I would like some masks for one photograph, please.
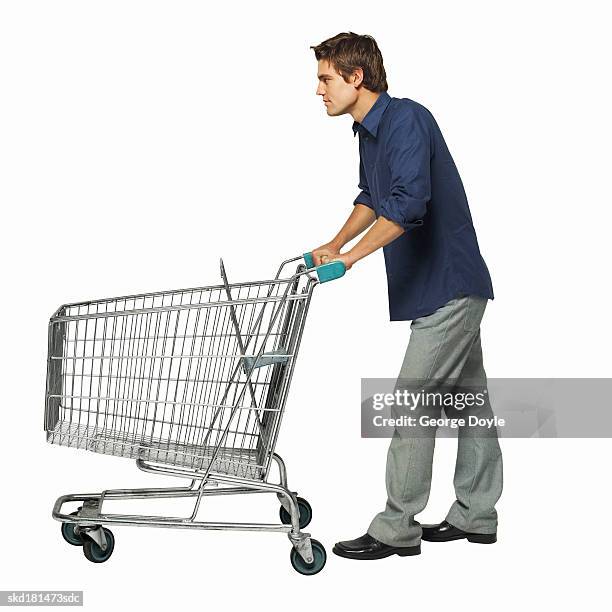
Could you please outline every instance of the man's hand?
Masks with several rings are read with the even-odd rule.
[[[330,260],[326,260],[325,264],[330,262],[328,261],[341,261],[343,262],[345,266],[347,271],[350,270],[354,262],[353,258],[351,257],[349,253],[345,254],[340,254],[334,257]]]
[[[332,241],[323,245],[312,251],[313,260],[316,267],[328,262],[335,258],[339,255],[340,247],[336,246],[338,245]]]

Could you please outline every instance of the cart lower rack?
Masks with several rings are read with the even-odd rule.
[[[99,493],[62,495],[55,503],[52,517],[62,523],[62,535],[71,545],[82,546],[86,559],[98,563],[109,560],[114,548],[114,536],[106,525],[134,525],[194,529],[273,531],[287,533],[292,544],[291,563],[300,574],[311,575],[322,570],[327,556],[322,544],[303,531],[313,516],[310,504],[288,488],[286,467],[275,447],[312,293],[315,286],[345,274],[343,262],[335,261],[314,268],[311,253],[282,262],[273,280],[230,284],[221,261],[221,285],[89,301],[61,306],[50,320],[45,411],[45,429],[50,443],[135,459],[140,470],[190,480],[187,486],[159,488],[111,489]],[[279,524],[196,521],[203,499],[212,495],[234,495],[265,492],[276,494],[280,503]],[[194,506],[190,517],[173,517],[102,513],[106,500],[178,498],[193,498]],[[280,278],[288,263],[299,262],[292,276]],[[279,483],[268,481],[273,462],[278,467]],[[64,505],[71,502],[80,504],[77,510],[67,514]]]

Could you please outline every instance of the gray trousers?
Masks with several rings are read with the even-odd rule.
[[[400,373],[400,379],[408,379],[465,381],[486,388],[486,375],[483,364],[480,334],[480,325],[487,303],[487,299],[476,296],[465,296],[451,300],[432,314],[412,320],[410,338]],[[396,546],[414,546],[420,543],[422,532],[420,524],[413,518],[426,507],[430,492],[435,435],[419,437],[396,429],[388,450],[386,472],[387,501],[385,510],[376,515],[368,529],[369,535],[386,544]],[[455,500],[445,519],[452,525],[470,533],[491,534],[497,531],[497,513],[494,507],[501,495],[503,484],[502,457],[495,427],[479,433],[469,426],[458,430],[458,447],[454,477]],[[488,400],[481,413],[493,416]]]

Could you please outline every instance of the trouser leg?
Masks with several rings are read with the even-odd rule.
[[[417,546],[420,542],[422,531],[420,525],[414,518],[426,505],[429,497],[435,437],[403,437],[396,432],[392,439],[387,453],[386,478],[387,500],[385,510],[375,516],[368,529],[369,534],[383,543],[394,546]]]
[[[387,501],[385,510],[376,515],[369,527],[368,533],[385,544],[397,546],[413,546],[419,544],[422,533],[420,525],[413,517],[423,510],[429,498],[435,442],[435,431],[430,431],[430,435],[417,435],[402,428],[396,430],[388,449],[386,471]],[[472,296],[466,296],[452,300],[430,315],[412,321],[410,338],[400,373],[400,380],[457,380],[469,356],[476,338],[486,303],[485,299]]]
[[[498,520],[495,505],[501,496],[503,485],[503,463],[496,428],[484,426],[460,427],[458,437],[458,447],[454,479],[456,499],[447,514],[446,521],[463,531],[486,534],[496,532]],[[480,331],[477,336],[460,378],[458,385],[485,391],[487,387],[487,379],[483,364]],[[490,419],[494,417],[487,391],[484,395],[485,405],[476,409],[466,409],[466,419],[471,413],[480,418]]]

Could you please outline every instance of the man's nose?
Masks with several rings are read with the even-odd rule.
[[[324,92],[321,86],[322,85],[318,85],[316,92],[316,95],[324,95]]]

